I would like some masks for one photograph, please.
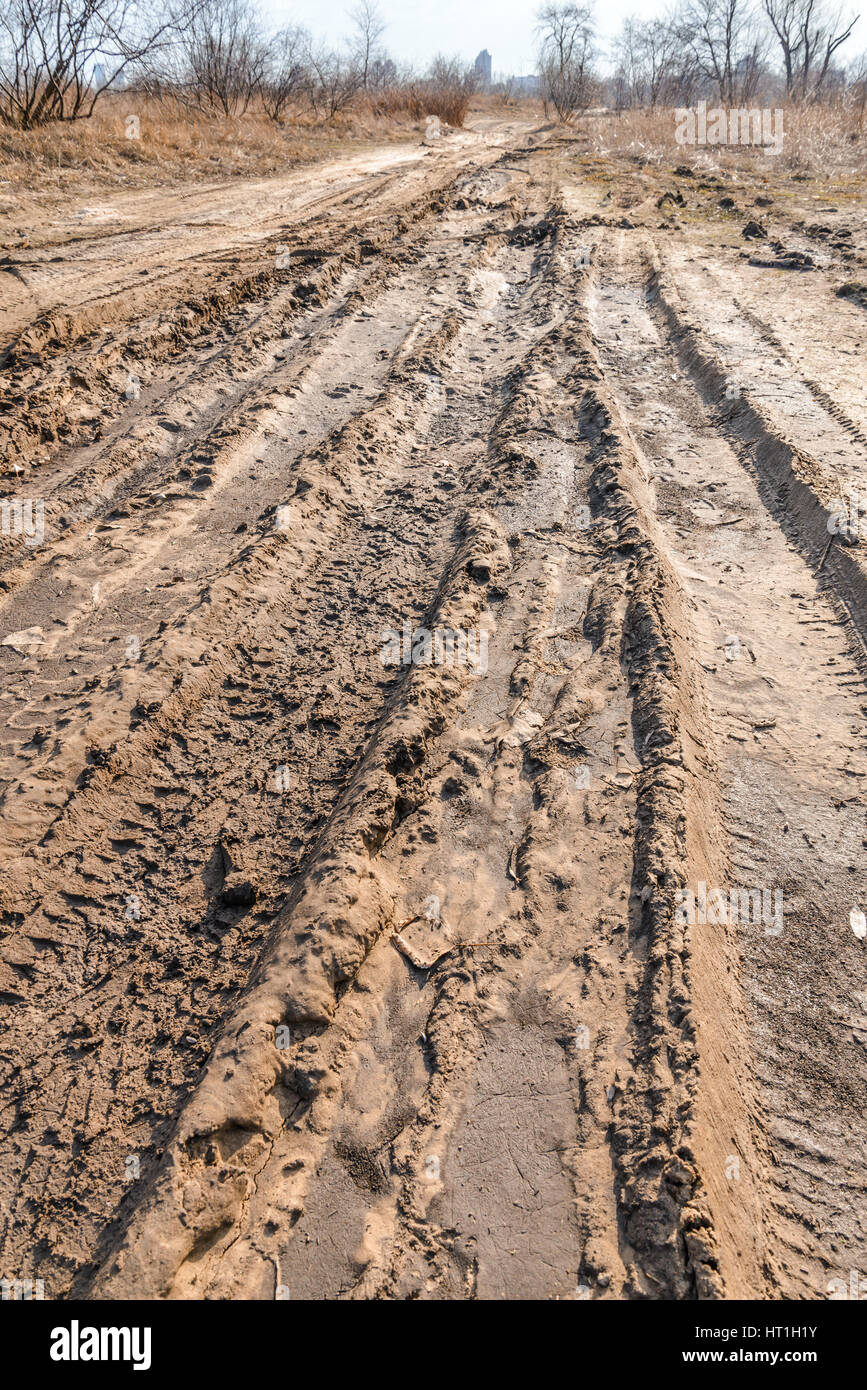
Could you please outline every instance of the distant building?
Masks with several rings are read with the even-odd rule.
[[[516,94],[531,96],[539,95],[541,89],[539,76],[535,74],[515,76],[510,79],[513,89]]]
[[[480,84],[484,88],[489,88],[491,85],[492,63],[491,55],[486,48],[478,54],[474,64],[474,70]]]
[[[114,76],[113,80],[109,81],[109,73],[105,65],[101,63],[95,63],[91,74],[91,87],[95,92],[107,88],[116,91],[125,89],[127,82],[126,75],[122,72]]]

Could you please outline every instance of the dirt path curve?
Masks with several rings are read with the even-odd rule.
[[[392,149],[265,184],[124,201],[125,226],[51,231],[5,328],[7,498],[41,498],[40,534],[0,536],[3,685],[0,1264],[7,1276],[44,1278],[49,1298],[611,1298],[822,1297],[829,1279],[863,1266],[864,953],[848,918],[864,901],[864,616],[860,546],[825,547],[824,441],[845,469],[855,407],[836,379],[794,420],[719,395],[726,327],[700,335],[647,226],[624,227],[548,148],[548,132],[499,124],[477,129],[432,153]],[[683,909],[700,887],[759,891],[757,914],[704,923]],[[796,462],[789,437],[806,417],[808,439]],[[782,346],[797,330],[768,324]],[[753,324],[751,351],[770,350]]]

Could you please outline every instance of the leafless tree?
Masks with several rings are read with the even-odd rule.
[[[361,87],[367,88],[370,83],[374,63],[383,56],[378,53],[377,45],[387,27],[374,0],[361,0],[349,15],[355,30],[355,35],[351,47],[354,66],[358,69]]]
[[[763,8],[780,48],[784,68],[787,96],[794,101],[817,100],[829,76],[833,55],[850,36],[859,16],[844,19],[841,7],[831,12],[821,0],[763,0]]]
[[[675,25],[664,19],[641,20],[633,17],[625,20],[614,47],[615,54],[618,64],[617,73],[621,83],[621,98],[630,100],[633,105],[655,105],[672,97],[675,85],[681,74],[683,50]]]
[[[608,95],[606,99],[619,115],[624,109],[633,104],[633,98],[632,87],[626,70],[622,65],[618,65],[608,81],[607,86]]]
[[[858,115],[858,124],[857,128],[859,132],[863,129],[865,110],[867,106],[867,52],[860,57],[857,63],[852,66],[849,76],[849,87]]]
[[[393,60],[384,53],[374,55],[369,64],[367,85],[371,90],[380,91],[399,82],[400,78],[397,66]]]
[[[177,85],[180,93],[199,109],[226,115],[243,114],[263,84],[269,53],[259,17],[249,0],[204,0],[184,32],[179,47],[180,79]]]
[[[449,124],[456,127],[462,126],[479,83],[479,77],[473,66],[466,65],[460,58],[437,54],[430,64],[427,75],[418,88],[424,108],[424,114],[436,115]]]
[[[329,120],[333,119],[339,112],[351,104],[361,85],[360,71],[354,62],[346,60],[333,50],[319,47],[310,50],[308,61],[308,92],[314,111]]]
[[[169,48],[194,14],[193,0],[183,0],[174,8],[158,7],[157,0],[2,0],[0,7],[0,122],[27,130],[54,121],[69,121],[90,117],[98,98],[126,72]],[[94,84],[93,73],[98,63],[102,77]]]
[[[277,32],[269,44],[260,86],[260,96],[265,113],[276,123],[282,122],[288,109],[301,95],[309,90],[311,37],[308,30],[300,26],[289,26]]]
[[[734,105],[753,96],[761,74],[768,45],[767,34],[760,27],[750,0],[687,0],[674,21],[681,41],[694,60],[699,73],[713,88],[717,96],[727,105]]]
[[[643,56],[641,50],[641,34],[642,22],[633,17],[624,20],[620,32],[613,45],[613,54],[616,64],[614,79],[615,99],[619,107],[630,105],[638,106],[644,103],[644,94]]]
[[[592,67],[595,57],[592,5],[572,3],[545,5],[538,13],[537,30],[540,42],[539,69],[545,105],[553,104],[560,120],[568,123],[578,111],[587,110],[597,86]]]

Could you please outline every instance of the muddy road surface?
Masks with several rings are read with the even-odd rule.
[[[122,196],[99,207],[64,206],[0,266],[3,395],[2,750],[0,1268],[60,1299],[595,1299],[820,1298],[867,1266],[867,1009],[865,847],[867,575],[867,441],[863,210],[797,183],[774,206],[745,172],[721,211],[720,183],[680,169],[608,169],[573,137],[518,122],[481,124],[434,147],[390,147],[268,181]]]

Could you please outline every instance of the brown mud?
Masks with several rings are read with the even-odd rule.
[[[11,275],[0,318],[4,497],[40,501],[41,536],[0,535],[3,680],[0,1265],[8,1278],[43,1278],[48,1298],[589,1299],[825,1298],[829,1281],[867,1267],[867,973],[850,913],[866,910],[867,529],[829,530],[838,498],[866,487],[862,306],[837,290],[863,254],[858,223],[834,244],[792,203],[770,231],[792,253],[813,246],[813,268],[796,273],[756,258],[689,180],[681,222],[659,215],[671,174],[624,175],[620,201],[581,171],[580,142],[518,122],[483,124],[432,149],[387,149],[255,184],[120,198],[99,217],[61,210]],[[681,903],[704,884],[750,904],[715,921],[685,921]]]

